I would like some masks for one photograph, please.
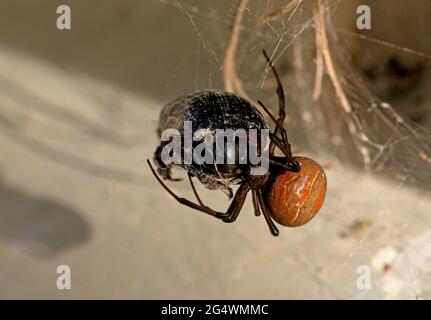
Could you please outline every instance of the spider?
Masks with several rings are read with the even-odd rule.
[[[326,176],[321,166],[311,159],[303,157],[294,157],[283,125],[286,117],[284,92],[280,77],[264,49],[263,54],[277,82],[278,112],[276,119],[261,101],[256,101],[275,124],[275,130],[269,133],[269,169],[265,174],[257,175],[251,174],[252,164],[201,165],[194,162],[189,164],[183,163],[179,164],[187,171],[189,182],[198,203],[180,197],[171,190],[158,175],[148,159],[147,162],[154,176],[165,190],[177,201],[182,204],[229,223],[235,221],[239,215],[249,191],[251,191],[255,216],[263,215],[272,235],[279,236],[279,231],[273,220],[284,226],[296,227],[307,223],[317,214],[323,203],[327,187]],[[246,100],[232,93],[213,90],[207,90],[183,96],[168,104],[161,110],[158,131],[160,137],[165,129],[181,129],[181,136],[186,134],[182,126],[186,121],[193,121],[193,133],[202,128],[212,135],[215,129],[224,128],[264,129],[269,127],[260,112]],[[228,208],[225,212],[216,211],[205,205],[199,195],[193,182],[193,176],[210,189],[221,189],[232,199]],[[160,145],[155,151],[154,158],[158,173],[166,180],[180,180],[172,178],[170,170],[173,164],[166,165],[162,160],[162,152],[167,143],[162,141]],[[239,183],[239,187],[233,196],[231,186]],[[276,147],[282,152],[283,156],[275,156]]]

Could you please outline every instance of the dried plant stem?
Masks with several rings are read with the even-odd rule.
[[[259,18],[262,22],[266,23],[271,21],[276,20],[281,18],[292,11],[295,7],[297,7],[302,0],[291,0],[291,1],[280,7],[280,8],[273,12],[267,15],[261,16]]]
[[[241,80],[238,77],[236,70],[235,57],[239,40],[240,32],[242,25],[242,21],[248,0],[240,0],[235,17],[233,25],[230,39],[227,47],[224,62],[224,66],[223,73],[225,89],[227,91],[233,92],[246,99],[266,117],[265,112],[260,105],[253,101],[248,95],[243,88]]]
[[[317,0],[318,8],[318,12],[316,22],[316,32],[319,38],[318,42],[326,70],[334,87],[335,93],[340,103],[346,114],[351,114],[352,108],[347,98],[336,71],[333,62],[330,52],[326,30],[326,26],[324,13],[324,9],[322,4],[322,0]],[[347,127],[359,152],[361,153],[364,165],[366,169],[370,169],[371,159],[370,154],[367,148],[362,145],[358,140],[358,131],[354,120],[350,117],[346,117]]]
[[[320,41],[319,32],[316,31],[315,35],[316,49],[316,69],[314,87],[312,96],[313,100],[314,101],[316,101],[320,98],[321,94],[323,78],[323,61]],[[316,11],[314,6],[313,9],[313,13],[316,18],[318,14]]]
[[[242,85],[237,76],[235,65],[235,57],[238,44],[241,26],[243,17],[246,7],[248,0],[240,0],[235,17],[229,42],[226,52],[224,62],[224,67],[223,74],[224,78],[225,90],[233,92],[238,91],[238,88],[243,91]]]
[[[333,61],[331,56],[326,33],[326,29],[324,13],[322,2],[322,0],[317,0],[318,6],[318,10],[316,31],[319,37],[318,43],[325,63],[326,69],[333,85],[337,96],[343,108],[346,113],[351,113],[352,109],[343,89],[334,67]]]

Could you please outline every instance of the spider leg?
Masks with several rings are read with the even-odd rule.
[[[228,217],[222,219],[224,222],[231,223],[235,221],[239,215],[240,212],[244,204],[247,194],[250,189],[250,188],[246,182],[243,182],[235,194],[231,203],[227,211]]]
[[[283,140],[279,138],[273,133],[269,133],[269,135],[272,143],[273,142],[289,159],[293,161],[293,157],[292,155],[291,148],[290,144],[285,144]]]
[[[276,125],[276,129],[273,134],[276,136],[277,132],[277,128],[280,132],[282,141],[285,141],[286,144],[289,145],[287,138],[287,135],[285,130],[281,123],[277,119],[276,120],[272,114],[263,103],[259,100],[257,100],[258,103],[272,120],[275,124]],[[271,141],[270,144],[270,155],[273,155],[274,153],[274,142]]]
[[[286,115],[285,110],[285,96],[283,87],[280,78],[276,69],[272,63],[270,59],[265,50],[263,50],[263,53],[267,62],[271,69],[273,73],[277,83],[277,89],[276,91],[278,96],[279,110],[278,115],[278,119],[275,119],[266,107],[262,103],[258,101],[258,102],[263,108],[266,113],[269,114],[272,119],[275,123],[276,127],[274,131],[274,136],[279,137],[279,133],[281,135],[281,139],[286,146],[290,149],[290,144],[289,144],[286,132],[283,126]],[[271,156],[274,152],[275,146],[271,140],[270,149]]]
[[[194,184],[192,180],[192,177],[190,173],[188,173],[188,176],[190,184],[192,188],[194,194],[197,200],[202,207],[206,207],[205,206],[200,198],[200,196],[198,194]]]
[[[282,168],[289,171],[299,171],[297,167],[297,162],[285,161],[290,159],[284,157],[270,156],[269,163],[269,164],[277,167]]]
[[[256,190],[253,190],[252,193],[252,199],[254,210],[256,216],[260,216],[261,214],[261,212],[259,206],[258,198],[256,192]]]
[[[278,96],[279,106],[279,110],[278,117],[279,115],[279,120],[281,120],[281,125],[285,118],[285,98],[283,86],[282,86],[280,78],[277,71],[276,70],[271,61],[265,50],[263,50],[263,53],[267,62],[271,69],[273,73],[277,83],[277,89],[276,91]]]
[[[240,188],[235,195],[234,199],[232,201],[231,206],[233,206],[232,212],[225,218],[223,218],[223,221],[226,222],[231,223],[229,222],[234,222],[238,216],[246,198],[246,196],[248,191],[244,183],[244,187],[242,190],[240,186]],[[193,191],[197,200],[202,207],[208,208],[208,207],[204,205],[197,191],[193,182],[192,177],[190,173],[188,173],[189,181],[191,185]],[[240,202],[238,203],[233,203],[235,202]]]
[[[257,100],[257,103],[262,107],[265,112],[271,119],[279,130],[281,131],[285,131],[285,130],[281,124],[279,122],[268,109],[260,100]]]
[[[280,124],[273,116],[260,100],[257,101],[263,109],[274,122],[275,124],[280,130],[283,139],[278,138],[275,133],[270,133],[271,142],[270,143],[270,150],[272,150],[270,153],[270,164],[281,166],[287,169],[291,170],[293,168],[290,166],[285,164],[285,162],[277,161],[279,157],[274,156],[274,151],[273,147],[271,148],[274,144],[278,146],[285,153],[288,158],[292,163],[296,163],[293,159],[290,143],[288,141],[286,132],[284,128],[280,126]],[[297,163],[293,169],[298,169]],[[286,158],[281,158],[284,159]]]
[[[149,160],[147,158],[147,162],[153,174],[158,181],[162,186],[175,200],[184,205],[197,210],[208,214],[214,217],[221,219],[226,222],[233,222],[237,217],[244,203],[247,194],[250,189],[246,183],[242,184],[236,193],[229,207],[226,212],[219,212],[201,204],[197,204],[187,199],[178,196],[161,180],[152,166]]]
[[[260,207],[263,213],[265,219],[267,223],[271,233],[273,236],[277,236],[279,235],[279,231],[272,220],[270,211],[269,210],[266,205],[261,191],[259,190],[256,191],[258,198]]]
[[[265,50],[263,50],[263,53],[267,62],[271,69],[273,73],[277,83],[277,87],[276,91],[278,98],[279,109],[278,114],[278,118],[276,121],[276,128],[274,132],[275,135],[278,136],[279,130],[282,132],[282,136],[283,140],[287,136],[284,131],[283,125],[285,118],[286,114],[285,113],[285,96],[283,87],[279,76],[278,73],[275,68]],[[272,145],[270,151],[274,152],[274,145]]]
[[[272,143],[273,141],[277,147],[284,153],[287,158],[295,167],[296,171],[300,171],[300,167],[297,161],[294,160],[291,152],[290,145],[291,144],[286,144],[272,133],[270,133],[270,138]]]

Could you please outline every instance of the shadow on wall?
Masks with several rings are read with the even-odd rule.
[[[88,160],[85,156],[86,149],[73,150],[65,140],[61,147],[55,147],[47,143],[42,135],[36,135],[26,130],[26,123],[20,120],[19,114],[7,109],[1,109],[4,105],[0,104],[0,132],[6,135],[13,141],[28,149],[57,163],[72,169],[95,176],[127,183],[140,183],[144,181],[143,176],[136,172],[133,172]],[[33,92],[28,90],[4,76],[0,74],[0,94],[14,102],[12,110],[24,112],[28,111],[46,118],[58,124],[63,123],[72,124],[75,129],[74,135],[85,134],[89,139],[87,145],[94,145],[100,142],[104,142],[119,148],[122,152],[142,141],[137,137],[127,138],[116,132],[116,128],[101,125],[82,116],[77,112],[68,111],[59,104],[55,104]],[[59,134],[55,131],[50,135],[54,137]],[[41,123],[45,128],[49,129],[46,123]]]
[[[8,240],[12,240],[17,242],[33,255],[44,257],[57,254],[62,251],[85,242],[90,238],[90,226],[79,213],[72,209],[53,201],[34,197],[15,189],[8,187],[0,180],[0,237]]]

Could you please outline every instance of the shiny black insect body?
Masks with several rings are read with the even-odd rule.
[[[232,93],[214,90],[203,91],[183,96],[177,99],[163,108],[160,115],[158,131],[160,137],[163,131],[170,129],[178,130],[183,140],[185,136],[185,124],[189,123],[191,127],[190,133],[197,138],[191,146],[191,152],[195,151],[195,147],[208,135],[214,138],[217,130],[232,130],[243,129],[246,134],[253,128],[259,134],[255,137],[245,136],[246,139],[254,139],[253,143],[257,143],[260,138],[261,129],[269,129],[262,115],[246,100]],[[241,183],[246,177],[252,163],[240,164],[238,158],[233,164],[221,163],[215,163],[215,158],[217,153],[224,155],[230,151],[227,142],[221,150],[213,150],[213,159],[210,163],[200,164],[193,160],[189,165],[182,161],[181,165],[191,176],[196,178],[209,189],[220,189],[229,195],[233,194],[229,185]],[[172,165],[165,165],[160,154],[169,141],[162,141],[155,153],[154,158],[159,173],[166,179],[173,180],[170,171]],[[182,146],[182,157],[184,157],[184,146]],[[239,156],[238,148],[233,150]]]
[[[148,163],[153,173],[164,189],[180,203],[211,215],[226,222],[232,222],[236,220],[243,205],[248,191],[252,190],[253,202],[256,216],[262,211],[272,234],[278,236],[278,231],[271,218],[271,213],[265,201],[265,187],[281,170],[300,171],[299,165],[293,158],[283,125],[285,117],[285,99],[282,86],[278,74],[264,51],[265,57],[275,76],[278,84],[279,112],[277,120],[259,100],[258,102],[274,122],[276,126],[274,132],[269,134],[269,171],[261,175],[250,174],[254,164],[236,162],[232,164],[200,164],[193,161],[189,164],[183,163],[178,164],[187,171],[188,177],[198,203],[179,197],[172,191],[168,187],[156,173],[148,160]],[[259,111],[246,100],[232,93],[213,90],[208,90],[183,96],[168,104],[162,109],[159,120],[158,131],[159,137],[168,129],[178,130],[182,138],[186,135],[184,124],[189,121],[192,125],[191,134],[199,132],[203,135],[213,135],[217,129],[244,129],[247,133],[251,129],[263,130],[268,129],[268,125]],[[233,198],[227,212],[218,212],[204,205],[196,191],[192,180],[193,176],[210,189],[218,189],[223,191]],[[163,179],[174,180],[171,175],[172,164],[166,165],[163,160],[162,153],[166,145],[172,141],[161,141],[154,154],[154,161],[157,167],[157,171]],[[283,153],[283,157],[275,156],[274,151],[276,145]],[[240,185],[233,197],[231,185]],[[258,135],[245,137],[258,141],[262,137]],[[228,153],[227,148],[215,152]],[[183,145],[181,151],[183,156],[186,151]],[[194,143],[188,151],[192,151],[195,146]]]

